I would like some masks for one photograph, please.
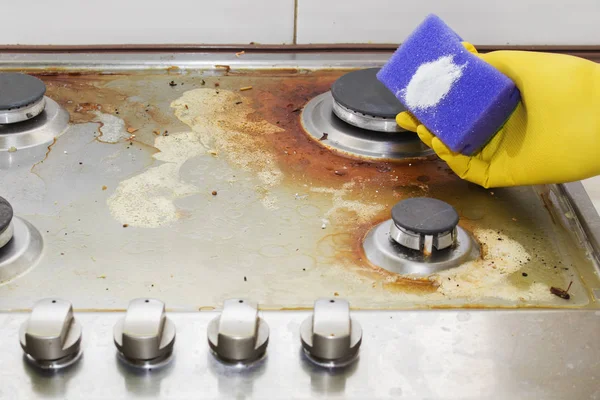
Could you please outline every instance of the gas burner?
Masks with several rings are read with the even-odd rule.
[[[67,128],[69,120],[69,114],[54,101],[44,96],[46,89],[45,84],[40,80],[32,76],[18,73],[0,73],[0,168],[5,168],[25,162],[29,163],[38,161],[44,157],[48,146]]]
[[[34,265],[41,255],[43,244],[42,236],[36,228],[28,222],[20,218],[13,215],[13,209],[8,201],[0,196],[0,283],[10,280],[20,275]]]
[[[380,68],[370,68],[368,69],[354,71],[344,75],[335,81],[331,88],[331,93],[333,97],[333,111],[342,120],[354,126],[368,130],[380,132],[400,132],[405,131],[395,123],[395,118],[398,113],[406,110],[396,97],[375,77]]]
[[[411,198],[398,203],[393,207],[391,215],[392,219],[379,224],[368,233],[364,240],[363,247],[367,258],[374,264],[389,271],[396,273],[421,277],[427,276],[433,273],[458,266],[467,261],[475,259],[479,256],[479,248],[477,244],[467,232],[458,225],[459,217],[455,209],[447,203],[436,199],[426,198]]]
[[[308,102],[302,112],[302,124],[308,134],[324,146],[351,155],[376,159],[403,159],[432,155],[433,151],[423,144],[415,133],[404,131],[395,123],[395,116],[404,109],[399,101],[376,78],[378,67],[350,72],[340,77],[332,86],[331,91],[320,95]]]

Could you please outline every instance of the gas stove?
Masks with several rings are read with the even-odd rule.
[[[594,397],[600,352],[595,335],[600,328],[599,218],[580,183],[486,190],[461,180],[412,133],[400,130],[393,119],[403,106],[374,77],[389,54],[234,53],[142,54],[0,54],[0,332],[1,398],[127,398],[136,396],[170,398],[319,398],[333,395],[346,398]]]

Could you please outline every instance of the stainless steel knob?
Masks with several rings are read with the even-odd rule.
[[[359,323],[350,316],[349,304],[346,300],[323,298],[315,301],[313,315],[309,317],[301,324],[300,331],[301,341],[307,358],[318,365],[326,367],[341,367],[349,364],[356,359],[362,339],[362,329]]]
[[[82,354],[81,345],[82,329],[80,324],[75,320],[71,303],[67,301],[58,299],[43,299],[35,304],[28,320],[21,325],[20,332],[20,344],[26,354],[27,359],[33,364],[44,369],[57,369],[66,367],[77,361]]]
[[[157,368],[169,362],[173,351],[176,333],[175,325],[166,315],[164,303],[159,300],[139,298],[131,301],[128,307],[125,317],[119,320],[114,327],[114,341],[119,353],[120,358],[126,363],[139,368]]]
[[[258,311],[256,303],[240,299],[225,300],[222,314],[210,322],[208,328],[208,342],[215,355],[220,359],[227,362],[239,362],[246,363],[254,361],[262,357],[267,348],[269,335],[269,328],[266,322],[258,316]]]

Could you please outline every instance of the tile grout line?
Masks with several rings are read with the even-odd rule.
[[[294,45],[297,44],[297,29],[298,9],[298,4],[299,0],[294,0],[294,12],[293,31],[293,43]]]

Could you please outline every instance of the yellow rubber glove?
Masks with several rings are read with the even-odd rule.
[[[400,113],[396,118],[398,125],[410,131],[417,132],[422,141],[436,152],[459,177],[488,188],[496,187],[570,182],[600,174],[600,64],[576,57],[556,54],[513,51],[499,51],[477,55],[512,79],[520,91],[522,100],[506,123],[484,148],[472,156],[467,156],[451,151],[423,125],[407,112]],[[477,53],[472,45],[465,43],[465,47],[471,52]]]

